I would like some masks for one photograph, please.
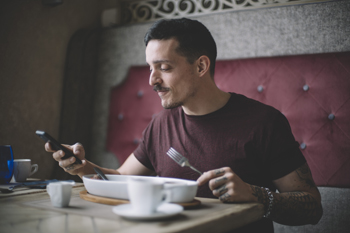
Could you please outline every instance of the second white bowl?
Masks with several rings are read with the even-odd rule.
[[[84,175],[83,178],[83,182],[86,189],[89,193],[94,195],[112,198],[129,200],[127,187],[128,179],[138,177],[140,176],[115,175],[106,175],[109,181],[94,179],[91,178],[95,175]],[[155,177],[147,177],[143,176],[142,178],[149,179],[155,179],[164,181],[166,187],[171,189],[172,193],[171,198],[171,202],[189,202],[193,201],[197,191],[198,186],[196,181],[175,178]]]

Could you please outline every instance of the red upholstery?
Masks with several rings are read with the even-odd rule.
[[[216,65],[215,81],[221,90],[239,93],[273,106],[278,109],[288,118],[296,139],[299,143],[312,171],[316,184],[320,186],[350,187],[350,52],[329,54],[304,55],[285,57],[263,58],[223,61],[218,61]],[[110,115],[107,142],[107,149],[115,154],[121,163],[136,147],[143,130],[151,119],[152,115],[158,112],[162,109],[159,98],[148,85],[149,67],[131,67],[127,80],[121,85],[112,89],[110,108]]]
[[[130,155],[137,146],[144,130],[152,118],[152,115],[161,111],[162,107],[158,96],[148,84],[149,71],[149,67],[143,66],[136,67],[131,67],[125,82],[111,90],[111,94],[109,120],[107,139],[107,149],[116,155],[120,163],[124,162],[126,158]]]

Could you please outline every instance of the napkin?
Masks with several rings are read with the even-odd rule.
[[[60,180],[54,179],[52,180],[38,181],[24,182],[12,183],[1,185],[0,186],[0,191],[3,192],[11,192],[15,190],[13,189],[20,187],[38,189],[45,189],[48,184],[53,182],[57,182]],[[67,182],[75,182],[72,180],[64,180]]]

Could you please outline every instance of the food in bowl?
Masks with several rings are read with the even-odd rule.
[[[86,189],[89,193],[95,195],[105,197],[120,199],[129,199],[128,194],[127,185],[129,179],[134,178],[140,176],[118,175],[106,175],[109,180],[108,181],[96,179],[93,179],[94,175],[84,175],[83,178],[83,182]],[[180,203],[193,201],[197,191],[198,186],[196,181],[174,178],[156,177],[152,177],[142,176],[142,178],[151,180],[154,179],[164,181],[165,188],[171,189],[171,196],[170,201]]]

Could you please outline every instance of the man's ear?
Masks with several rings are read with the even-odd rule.
[[[208,72],[209,72],[210,63],[210,59],[206,56],[204,55],[200,57],[197,60],[197,70],[199,75],[202,76]]]

